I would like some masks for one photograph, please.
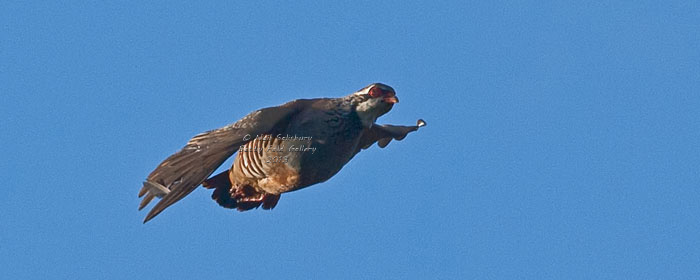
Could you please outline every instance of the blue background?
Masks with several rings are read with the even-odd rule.
[[[700,125],[700,6],[699,2],[640,1],[607,3],[500,1],[408,3],[375,1],[260,3],[61,3],[0,3],[0,155],[0,180],[0,270],[7,279],[172,279],[279,278],[482,279],[588,279],[693,278],[700,274]],[[401,102],[378,122],[408,125],[423,117],[429,126],[384,149],[374,147],[361,153],[330,181],[284,196],[275,210],[239,213],[219,207],[205,190],[200,188],[144,226],[136,195],[146,174],[195,134],[234,122],[251,111],[298,98],[335,97],[348,94],[374,81],[393,85]]]

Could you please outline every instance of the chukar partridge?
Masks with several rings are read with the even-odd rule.
[[[389,111],[398,100],[392,87],[379,83],[374,83],[352,94],[338,98],[298,99],[279,106],[261,109],[253,112],[233,124],[194,136],[183,148],[163,161],[147,178],[138,196],[143,198],[138,210],[143,209],[155,197],[161,198],[144,219],[145,223],[196,189],[200,184],[207,189],[213,189],[212,198],[223,207],[244,211],[259,207],[273,209],[283,193],[298,190],[327,180],[335,174],[360,151],[369,147],[376,142],[383,148],[393,139],[401,140],[409,133],[426,124],[420,118],[414,126],[379,125],[375,123],[376,119]],[[238,151],[231,169],[208,178],[224,161]]]

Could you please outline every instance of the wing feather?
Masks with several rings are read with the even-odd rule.
[[[266,108],[253,112],[242,119],[230,125],[196,135],[179,151],[165,159],[157,168],[150,173],[139,193],[139,197],[145,196],[139,206],[139,211],[143,208],[155,197],[159,197],[160,201],[152,208],[145,218],[144,223],[156,216],[168,207],[186,196],[205,180],[227,159],[237,151],[239,147],[251,140],[245,136],[250,134],[252,139],[258,134],[275,133],[284,129],[290,118],[300,110],[302,104],[314,100],[296,100],[279,106]]]
[[[380,148],[384,148],[394,139],[398,141],[403,140],[409,132],[417,131],[421,127],[426,125],[425,121],[420,118],[415,126],[406,126],[384,125],[374,125],[370,128],[365,129],[359,143],[355,153],[368,148],[376,142]]]

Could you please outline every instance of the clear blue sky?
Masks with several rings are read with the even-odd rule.
[[[700,7],[698,2],[641,1],[583,4],[579,1],[447,2],[422,3],[359,1],[329,4],[295,1],[286,4],[270,3],[65,3],[0,3],[0,181],[0,270],[7,279],[254,279],[359,279],[575,279],[689,279],[700,275]],[[298,98],[344,96],[372,82],[384,82],[394,87],[401,102],[379,123],[410,124],[423,117],[429,126],[384,149],[374,147],[361,153],[330,181],[284,196],[275,210],[240,213],[219,207],[201,188],[144,226],[137,193],[145,177],[163,159],[180,148],[192,135],[233,122],[251,111]]]

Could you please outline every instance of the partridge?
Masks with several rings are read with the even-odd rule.
[[[382,83],[373,83],[352,94],[338,98],[298,99],[279,106],[261,109],[253,112],[233,124],[196,135],[180,150],[166,159],[147,177],[139,194],[143,199],[139,207],[140,211],[156,197],[161,199],[147,214],[144,223],[153,218],[171,205],[183,198],[201,185],[205,188],[213,190],[212,198],[223,207],[244,211],[256,208],[271,209],[275,207],[282,193],[298,190],[328,180],[358,153],[376,143],[383,149],[392,140],[402,140],[409,133],[427,124],[420,118],[415,126],[379,125],[375,123],[377,118],[389,112],[398,99],[393,88]],[[208,178],[224,161],[237,152],[232,168]]]

